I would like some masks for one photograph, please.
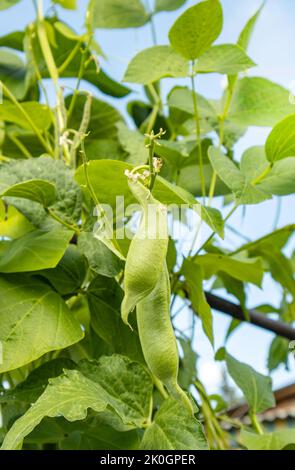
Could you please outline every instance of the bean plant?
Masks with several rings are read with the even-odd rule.
[[[139,0],[109,0],[89,1],[83,32],[76,32],[63,19],[64,9],[76,10],[76,0],[53,0],[47,11],[42,0],[32,1],[37,17],[23,29],[0,37],[0,73],[2,101],[0,107],[0,389],[1,418],[0,439],[3,449],[123,449],[178,450],[231,449],[280,449],[295,446],[295,430],[268,432],[260,421],[260,414],[276,405],[270,378],[234,358],[227,350],[227,338],[240,326],[240,320],[232,320],[221,350],[214,343],[213,315],[206,290],[218,294],[224,288],[241,307],[245,322],[250,321],[251,285],[261,287],[265,276],[274,280],[281,295],[280,307],[275,308],[267,301],[256,309],[262,314],[290,325],[295,321],[294,259],[287,258],[285,249],[294,232],[294,224],[278,228],[258,240],[247,240],[237,233],[238,247],[230,242],[230,216],[239,211],[251,225],[246,207],[295,193],[295,109],[288,89],[247,71],[256,66],[246,51],[265,4],[250,18],[234,44],[219,44],[224,21],[221,0],[204,0],[185,10],[185,0],[156,0],[148,6]],[[202,328],[217,358],[243,395],[248,407],[246,420],[233,419],[228,411],[233,403],[221,394],[209,395],[199,376],[195,332]],[[139,35],[144,24],[151,28],[154,45],[139,52],[130,62],[123,77],[111,78],[103,67],[105,56],[103,46],[96,41],[98,29],[137,28]],[[236,145],[251,125],[272,128],[264,145],[249,147],[239,159]],[[193,223],[190,249],[182,250],[182,240],[173,238],[169,230],[176,220],[175,212],[169,213],[169,206],[182,207],[183,225]],[[282,364],[288,365],[289,341],[277,335],[273,340],[267,357],[270,372]],[[165,44],[158,44],[154,17],[182,7],[182,12],[172,26]],[[224,77],[226,86],[218,100],[200,95],[199,76],[216,73],[217,81]],[[7,9],[21,0],[0,1],[0,10]],[[199,228],[209,236],[198,245]],[[126,212],[118,211],[118,198],[124,200]],[[275,209],[265,213],[265,221],[276,217]],[[188,330],[184,317],[192,322]],[[127,107],[123,113],[122,98]]]

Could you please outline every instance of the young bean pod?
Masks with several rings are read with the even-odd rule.
[[[125,294],[121,311],[123,321],[128,325],[128,315],[134,309],[138,302],[148,295],[154,288],[160,276],[168,247],[167,210],[162,204],[155,200],[148,189],[142,183],[138,182],[129,181],[129,186],[133,194],[141,206],[142,210],[140,225],[137,232],[131,242],[126,260],[125,271],[125,284],[124,282]]]
[[[166,261],[163,264],[162,271],[154,290],[147,296],[137,304],[137,322],[139,335],[144,356],[147,364],[153,375],[163,383],[171,395],[177,400],[181,400],[188,409],[193,413],[193,409],[190,401],[186,394],[180,387],[177,382],[179,366],[179,359],[178,350],[170,315],[170,284]]]

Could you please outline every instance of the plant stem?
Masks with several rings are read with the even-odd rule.
[[[80,234],[80,231],[78,227],[70,224],[63,220],[49,208],[45,208],[45,210],[50,217],[51,217],[62,225],[69,229],[73,231],[78,235]]]
[[[200,170],[201,192],[202,192],[203,202],[205,201],[206,193],[205,179],[204,175],[203,160],[202,148],[201,137],[201,131],[199,115],[198,106],[198,100],[196,91],[195,82],[194,76],[192,71],[190,78],[191,78],[191,85],[193,101],[196,130],[196,135],[198,151],[198,158]],[[194,69],[194,63],[196,62],[192,61],[192,69]]]
[[[9,99],[19,110],[26,120],[36,135],[38,139],[48,153],[52,155],[52,150],[48,145],[46,141],[43,137],[40,131],[37,127],[32,120],[29,115],[23,107],[17,100],[7,87],[3,82],[0,82],[1,87],[2,85],[3,92]]]
[[[264,178],[268,175],[272,168],[272,167],[271,163],[261,174],[252,181],[252,184],[255,185],[259,184]]]
[[[251,418],[251,422],[253,427],[256,431],[258,434],[263,435],[264,433],[262,428],[259,422],[256,414],[255,413],[251,413],[250,418]]]
[[[57,69],[58,71],[58,75],[62,75],[62,74],[64,71],[72,61],[75,56],[80,48],[81,44],[81,42],[77,42],[76,46],[73,48],[71,52],[61,66]]]
[[[220,116],[219,117],[219,147],[221,151],[221,149],[224,142],[224,126],[226,118],[228,114],[232,99],[233,95],[234,87],[229,85],[227,93],[227,97],[223,111],[222,115]],[[210,184],[209,195],[209,208],[211,205],[214,197],[217,180],[217,174],[215,170],[214,169]]]

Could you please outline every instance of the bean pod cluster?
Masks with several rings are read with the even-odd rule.
[[[139,227],[130,245],[125,266],[125,295],[123,300],[121,313],[123,321],[127,324],[130,312],[136,308],[138,330],[144,357],[149,368],[154,377],[162,382],[172,397],[181,401],[193,413],[191,402],[177,382],[179,366],[179,360],[177,344],[170,316],[170,282],[166,262],[166,257],[168,246],[168,235],[167,208],[154,198],[147,187],[139,181],[128,180],[128,183],[131,191],[140,205],[142,213]]]

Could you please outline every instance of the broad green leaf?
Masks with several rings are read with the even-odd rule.
[[[69,243],[73,236],[73,232],[65,230],[54,230],[56,231],[48,232],[34,231],[27,234],[22,237],[10,242],[7,248],[2,255],[0,261],[0,272],[5,273],[11,273],[35,271],[39,271],[43,269],[54,268],[62,258],[67,248]]]
[[[280,196],[294,194],[295,190],[295,158],[289,157],[279,161],[275,162],[271,170],[263,180],[257,186],[257,188],[268,193]]]
[[[292,114],[277,124],[273,129],[268,137],[265,147],[266,155],[268,160],[272,163],[279,160],[283,159],[287,157],[295,157],[295,114]]]
[[[69,421],[74,421],[86,419],[88,407],[97,412],[104,412],[109,405],[119,416],[124,424],[128,424],[132,428],[145,426],[150,413],[150,404],[152,397],[153,384],[149,374],[144,367],[121,356],[114,355],[109,357],[101,357],[98,362],[82,361],[78,366],[78,370],[65,370],[64,375],[50,380],[46,389],[40,397],[24,415],[16,421],[7,434],[1,449],[16,449],[20,447],[24,438],[39,424],[44,417],[64,416]]]
[[[258,77],[245,77],[238,81],[235,88],[230,108],[228,118],[232,121],[247,126],[272,126],[289,114],[294,113],[294,107],[289,101],[289,91],[281,86],[274,83],[266,79]]]
[[[16,369],[37,359],[48,352],[66,348],[82,339],[83,333],[78,322],[72,316],[69,309],[61,298],[45,284],[32,278],[14,275],[0,277],[0,293],[5,302],[0,305],[0,337],[3,347],[3,361],[0,367],[0,372]]]
[[[257,414],[275,406],[275,399],[272,390],[272,382],[270,378],[255,371],[252,367],[237,360],[229,354],[227,352],[225,356],[228,371],[229,373],[236,384],[242,391],[249,406],[251,413]]]
[[[213,46],[204,53],[198,60],[195,67],[195,71],[198,73],[209,73],[234,74],[246,70],[256,65],[246,54],[243,49],[236,45],[228,44]]]
[[[149,16],[140,0],[128,0],[128,2],[122,2],[122,0],[100,0],[92,2],[93,14],[93,26],[96,28],[130,28],[143,26],[149,20]]]
[[[246,177],[238,168],[233,161],[232,161],[222,153],[220,149],[214,147],[210,147],[208,152],[209,158],[213,168],[219,177],[232,191],[238,204],[256,204],[271,198],[269,194],[261,191],[248,181]]]
[[[86,273],[86,260],[78,250],[77,246],[70,244],[66,250],[62,258],[58,264],[54,269],[49,269],[43,270],[38,274],[47,279],[57,292],[63,295],[67,295],[75,293],[80,289],[84,280]]]
[[[20,0],[2,0],[0,4],[0,10],[4,10],[7,9],[20,2]]]
[[[91,270],[98,274],[109,277],[115,277],[122,269],[123,265],[122,261],[99,240],[95,238],[94,233],[90,232],[82,232],[79,237],[78,242],[78,248],[80,252],[84,255],[88,262]]]
[[[27,73],[27,69],[22,59],[17,55],[7,50],[0,49],[0,79],[9,89],[17,99],[22,100],[24,99],[27,93],[29,85]],[[8,43],[7,47],[10,47],[9,40],[6,42]],[[1,11],[1,5],[0,8]]]
[[[16,209],[12,206],[6,206],[1,199],[0,202],[0,237],[8,237],[9,239],[13,239],[18,238],[35,229],[35,227]]]
[[[124,162],[112,160],[89,161],[88,168],[89,178],[95,192],[101,204],[108,204],[114,209],[116,206],[116,198],[124,196],[125,209],[130,204],[136,202],[131,193],[128,186],[127,178],[124,173],[126,169],[131,170],[132,166]],[[177,186],[173,185],[163,178],[158,175],[153,191],[154,198],[167,205],[173,204],[180,205],[186,205],[194,208],[209,226],[222,237],[223,235],[223,222],[219,211],[201,206],[190,193]],[[85,185],[85,178],[83,166],[80,166],[76,173],[76,179],[81,186]],[[111,180],[113,184],[108,184]]]
[[[117,124],[118,134],[118,138],[121,145],[125,152],[127,152],[128,156],[126,159],[126,161],[132,164],[139,165],[144,163],[148,161],[148,150],[145,146],[144,137],[140,132],[130,129],[124,124],[120,122]]]
[[[186,87],[176,87],[168,94],[168,104],[170,108],[175,108],[191,115],[194,115],[193,94],[191,90]],[[200,118],[216,118],[216,112],[214,108],[206,98],[201,95],[197,94],[198,107]]]
[[[27,412],[22,417],[17,420],[6,435],[2,445],[2,450],[16,450],[21,448],[23,440],[42,420],[46,416],[51,417],[64,416],[67,420],[72,421],[86,419],[88,408],[92,408],[95,412],[101,412],[106,409],[107,403],[100,396],[100,387],[77,371],[73,370],[66,370],[64,375],[51,380],[45,391]]]
[[[10,197],[14,197],[28,199],[39,203],[45,207],[51,206],[55,202],[56,198],[56,190],[54,184],[51,183],[45,180],[37,179],[33,179],[20,183],[15,184],[4,190],[4,191],[1,195],[2,197],[6,196]]]
[[[222,8],[218,0],[206,0],[186,10],[176,21],[170,30],[169,35],[170,42],[173,48],[187,59],[194,60],[200,57],[220,35],[222,29],[223,19]]]
[[[249,182],[253,182],[254,181],[261,176],[266,169],[269,165],[265,155],[265,151],[263,146],[254,146],[249,148],[243,153],[240,165],[240,169]]]
[[[207,279],[211,278],[212,276],[220,271],[228,274],[234,278],[244,282],[250,282],[260,287],[262,282],[264,272],[262,260],[261,258],[244,258],[237,256],[227,256],[220,254],[207,253],[208,254],[195,257],[193,261],[203,268],[205,277]]]
[[[176,10],[185,4],[186,0],[155,0],[155,12],[168,11],[172,11]]]
[[[48,380],[63,374],[64,369],[74,369],[76,365],[73,361],[67,358],[59,358],[46,362],[32,371],[24,381],[20,383],[13,389],[9,389],[0,395],[0,403],[5,403],[14,401],[23,402],[29,405],[38,399],[48,384]]]
[[[62,6],[63,8],[73,10],[77,8],[77,0],[53,0],[53,2]]]
[[[199,316],[202,322],[202,326],[205,333],[212,345],[214,346],[213,321],[211,309],[206,299],[203,289],[203,269],[199,266],[188,260],[184,260],[182,268],[183,275],[184,275],[186,280],[191,302],[193,307],[195,311]]]
[[[21,106],[25,113],[29,118],[31,122],[33,122],[34,126],[41,130],[45,130],[49,128],[51,124],[52,120],[50,109],[46,105],[35,102],[22,102]],[[5,100],[0,107],[0,120],[17,124],[21,127],[28,130],[32,130],[32,126],[28,119],[23,113],[16,105]]]
[[[140,447],[143,450],[207,450],[208,446],[200,422],[190,415],[186,409],[178,402],[172,399],[168,399],[163,402],[152,423],[145,431]]]
[[[146,85],[157,81],[165,77],[171,77],[175,78],[182,77],[187,77],[189,72],[189,65],[187,60],[186,60],[179,54],[169,46],[154,46],[138,53],[130,62],[124,76],[124,82],[143,84]]]
[[[138,449],[140,441],[139,433],[137,430],[125,431],[120,431],[114,428],[105,418],[104,413],[102,413],[94,417],[90,417],[85,421],[81,422],[67,423],[63,428],[62,438],[59,442],[59,449],[64,450],[92,450],[94,451],[107,449],[116,451],[121,450],[131,450]],[[38,428],[34,431],[38,432]]]
[[[63,220],[71,224],[77,224],[81,217],[82,201],[82,194],[78,185],[74,180],[72,171],[62,161],[58,161],[46,156],[24,160],[12,161],[0,167],[0,194],[14,184],[25,182],[31,179],[40,179],[45,180],[55,185],[56,191],[56,201],[51,207],[52,211]],[[16,207],[20,212],[26,216],[28,220],[38,227],[47,230],[57,226],[60,230],[61,226],[50,218],[44,208],[38,203],[20,198],[12,197],[6,197],[6,202]]]
[[[96,334],[106,342],[111,348],[113,352],[124,355],[134,360],[144,363],[139,338],[135,328],[133,332],[127,325],[122,322],[120,309],[123,298],[123,292],[120,286],[115,280],[106,278],[102,276],[97,276],[90,284],[87,293],[87,297],[91,315],[91,325]]]
[[[79,371],[86,377],[94,382],[101,387],[101,395],[104,395],[105,399],[120,417],[124,424],[134,427],[141,427],[145,426],[149,418],[153,387],[153,383],[150,375],[144,366],[123,356],[116,355],[105,357],[101,357],[98,362],[92,361],[82,361],[79,365]]]
[[[251,433],[245,430],[241,430],[240,441],[248,450],[281,450],[286,447],[291,446],[293,451],[295,448],[295,430],[291,428],[286,429],[281,429],[277,431],[270,433],[266,433],[262,435]]]

